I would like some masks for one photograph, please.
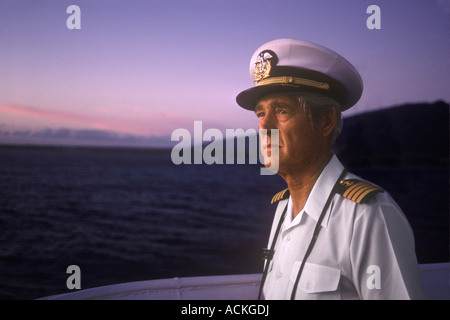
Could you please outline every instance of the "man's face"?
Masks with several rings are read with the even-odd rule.
[[[258,128],[267,130],[267,138],[261,135],[261,151],[264,156],[266,168],[272,165],[270,161],[276,161],[277,156],[271,157],[272,152],[276,151],[270,137],[271,130],[275,129],[279,129],[279,141],[278,172],[281,176],[308,169],[326,147],[326,138],[324,138],[320,131],[312,128],[307,114],[295,95],[279,93],[266,96],[259,100],[255,108],[255,112],[259,120]]]

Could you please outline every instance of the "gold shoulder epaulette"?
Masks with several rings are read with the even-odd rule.
[[[376,195],[377,193],[384,192],[383,190],[371,184],[361,180],[355,179],[350,179],[348,180],[341,180],[338,186],[337,193],[353,201],[358,203],[358,204],[366,202]]]
[[[273,204],[281,200],[287,199],[289,197],[290,193],[289,194],[289,189],[286,189],[278,193],[272,198],[271,203],[272,204]]]

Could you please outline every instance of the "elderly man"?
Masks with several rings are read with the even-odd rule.
[[[262,139],[262,150],[267,168],[273,161],[277,161],[278,174],[286,181],[288,188],[274,196],[272,203],[278,203],[269,240],[260,292],[266,299],[420,299],[425,298],[419,277],[417,260],[414,249],[414,237],[407,220],[398,206],[386,192],[346,171],[333,152],[333,146],[341,128],[341,112],[353,106],[360,98],[363,86],[359,74],[349,62],[336,53],[316,44],[292,39],[279,39],[265,44],[256,51],[251,60],[250,71],[255,86],[240,93],[236,99],[241,107],[254,111],[259,120],[259,129],[266,129],[267,136]],[[278,139],[273,138],[276,131]]]

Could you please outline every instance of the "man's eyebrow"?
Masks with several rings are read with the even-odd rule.
[[[261,105],[259,104],[257,104],[254,109],[254,112],[257,112],[263,109]]]
[[[276,107],[280,107],[291,108],[292,110],[292,106],[288,106],[290,105],[286,103],[277,99],[275,100],[274,100],[269,103],[269,107],[273,109],[278,108]],[[256,112],[260,111],[264,109],[261,105],[259,102],[258,105],[257,103],[254,109],[254,112]]]
[[[282,102],[284,101],[275,100],[271,102],[270,103],[270,107],[273,108],[281,107],[290,108],[289,104]]]
[[[281,104],[278,100],[274,100],[269,103],[271,104],[269,104],[271,108],[274,108],[280,106]]]

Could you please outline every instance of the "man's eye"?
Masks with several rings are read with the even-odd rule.
[[[265,115],[264,114],[263,112],[257,112],[256,115],[259,119],[261,117]]]

